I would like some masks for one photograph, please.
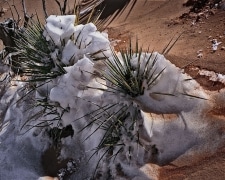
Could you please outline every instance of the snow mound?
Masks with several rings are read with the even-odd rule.
[[[66,74],[61,75],[29,94],[21,89],[26,87],[26,83],[18,83],[16,88],[10,85],[3,89],[0,104],[5,113],[1,123],[5,126],[0,133],[0,166],[0,179],[35,179],[45,175],[40,160],[43,153],[48,147],[54,143],[49,134],[49,129],[65,127],[71,125],[75,135],[60,138],[60,152],[59,159],[70,159],[74,160],[75,167],[70,179],[87,179],[101,177],[98,179],[121,179],[121,173],[128,179],[148,179],[147,175],[142,172],[141,168],[148,162],[163,163],[175,158],[196,143],[197,131],[192,123],[194,118],[191,113],[197,114],[196,108],[203,107],[202,101],[208,97],[197,82],[193,80],[180,69],[176,67],[162,55],[156,52],[152,53],[135,53],[129,57],[129,63],[125,63],[123,53],[116,53],[110,45],[107,34],[99,32],[94,24],[90,23],[83,25],[75,25],[76,16],[58,16],[52,15],[47,19],[43,35],[52,47],[51,58],[56,62],[61,61]],[[135,87],[130,78],[137,78],[138,74],[144,74],[140,82],[142,92],[132,95],[126,92],[118,83],[122,82],[132,92]],[[163,125],[164,117],[154,114],[166,114],[178,115],[172,118],[172,123],[166,123],[166,129]],[[44,106],[38,106],[39,100],[46,100],[53,109],[49,109]],[[188,124],[185,132],[178,123],[179,118]],[[26,94],[24,101],[17,101]],[[44,127],[35,126],[41,122]],[[119,73],[118,77],[119,81],[113,77]],[[181,142],[185,143],[182,147],[178,147]],[[154,118],[157,122],[153,127]],[[128,68],[130,74],[125,73]],[[33,116],[35,120],[31,122]]]
[[[107,34],[99,32],[96,27],[93,23],[75,25],[76,15],[61,16],[51,15],[46,20],[45,30],[43,34],[47,41],[53,41],[54,47],[54,51],[51,56],[56,62],[58,56],[61,56],[60,60],[63,64],[68,65],[72,65],[76,62],[84,56],[82,55],[87,55],[93,59],[103,58],[110,55],[110,43]]]

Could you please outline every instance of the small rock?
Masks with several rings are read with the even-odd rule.
[[[215,15],[215,11],[214,10],[210,10],[209,13],[211,15]]]
[[[172,24],[175,25],[180,24],[180,21],[178,19],[174,19],[173,21],[172,19]]]
[[[5,15],[5,11],[6,13],[8,9],[4,8],[1,8],[0,11],[0,17],[4,16]]]
[[[189,12],[189,17],[192,19],[196,19],[197,18],[197,14],[192,12],[190,14]]]
[[[220,45],[222,42],[217,42],[217,39],[214,39],[210,42],[212,42],[212,49],[214,53],[217,49],[219,44]]]
[[[1,8],[0,12],[3,12],[4,13],[8,11],[9,10],[5,8]]]
[[[202,53],[204,51],[201,49],[197,51],[197,54]]]
[[[225,46],[223,46],[222,45],[221,50],[225,50]]]
[[[219,9],[225,10],[225,0],[223,3],[222,1],[219,5]]]
[[[203,57],[203,53],[199,53],[197,56],[197,58],[202,58]]]

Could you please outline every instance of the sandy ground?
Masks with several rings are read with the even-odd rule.
[[[138,38],[138,42],[145,49],[155,50],[161,52],[171,39],[175,39],[180,36],[177,42],[166,56],[171,62],[180,67],[184,68],[184,70],[194,78],[205,88],[212,91],[217,91],[225,87],[223,83],[216,83],[209,81],[206,77],[198,75],[194,68],[205,69],[219,73],[225,74],[225,50],[220,49],[225,45],[225,10],[213,9],[201,15],[200,21],[194,23],[197,17],[195,13],[189,18],[179,18],[184,14],[189,12],[189,8],[182,6],[187,0],[137,0],[135,4],[134,1],[120,0],[115,0],[118,4],[114,5],[107,0],[108,4],[101,18],[107,18],[115,12],[120,10],[125,6],[127,7],[117,15],[108,25],[107,29],[109,36],[112,40],[120,40],[116,48],[122,48],[127,45],[130,37],[133,39]],[[171,179],[175,180],[188,179],[224,179],[225,175],[224,167],[225,163],[224,148],[222,147],[218,151],[188,163],[184,165],[173,163],[160,168],[159,179]],[[44,19],[41,1],[27,0],[26,3],[27,10],[29,13],[37,11],[40,19]],[[0,0],[0,7],[2,10],[0,21],[12,16],[8,5],[4,0]],[[48,0],[46,4],[49,10],[48,14],[58,14],[57,4],[52,0]],[[212,52],[211,45],[211,41],[214,37],[221,43],[216,52]],[[215,110],[214,115],[219,114],[222,121],[225,121],[224,109],[219,106]],[[14,0],[14,5],[16,6],[21,17],[23,16],[22,6],[20,0]],[[70,0],[70,5],[69,9],[74,6],[72,0]],[[198,51],[202,53],[202,57],[198,58]],[[9,4],[13,4],[13,0],[9,0]],[[16,15],[14,8],[12,7],[15,17]],[[128,12],[132,6],[132,12]]]

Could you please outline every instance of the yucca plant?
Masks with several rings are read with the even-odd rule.
[[[88,127],[95,126],[94,130],[87,136],[85,140],[91,137],[99,130],[103,130],[104,132],[99,145],[95,148],[91,158],[98,153],[102,154],[97,162],[96,173],[101,161],[114,161],[117,156],[127,151],[130,153],[130,158],[132,158],[132,149],[130,143],[135,143],[144,149],[144,145],[139,140],[139,125],[143,125],[143,120],[140,111],[146,111],[150,113],[157,113],[162,114],[166,111],[165,113],[174,113],[179,115],[183,121],[186,128],[186,123],[181,113],[182,107],[175,108],[171,104],[171,108],[162,109],[156,110],[153,108],[142,109],[144,100],[140,106],[136,100],[140,97],[148,97],[146,98],[153,101],[148,104],[153,104],[160,101],[149,96],[157,95],[174,98],[174,100],[178,99],[181,97],[193,99],[205,99],[182,91],[177,91],[175,86],[173,91],[169,91],[168,89],[163,89],[163,91],[150,91],[159,83],[162,76],[165,78],[164,73],[174,71],[179,72],[178,69],[171,69],[175,67],[170,65],[167,72],[167,66],[168,62],[164,63],[160,63],[157,54],[149,51],[145,52],[138,46],[138,42],[136,40],[136,45],[133,49],[131,41],[130,42],[128,48],[124,50],[120,50],[118,53],[111,49],[112,57],[106,57],[102,62],[106,67],[102,69],[98,69],[99,74],[96,76],[106,82],[105,84],[99,83],[106,88],[99,88],[88,86],[85,87],[88,89],[94,89],[102,91],[107,95],[112,96],[116,99],[119,99],[117,103],[109,103],[104,106],[100,106],[97,110],[87,113],[86,118],[89,123],[80,130],[83,131]],[[177,41],[179,36],[174,42],[170,41],[163,51],[163,54],[167,54]],[[172,84],[177,85],[177,80],[172,79]],[[124,138],[129,139],[128,143],[124,141]],[[183,80],[185,83],[186,79]]]
[[[16,45],[16,46],[15,50],[19,52],[20,53],[18,57],[18,59],[14,60],[13,63],[18,70],[24,75],[28,77],[28,81],[38,82],[43,81],[41,82],[48,80],[48,79],[52,79],[65,73],[65,71],[62,66],[64,66],[62,64],[58,63],[51,58],[50,54],[52,50],[51,47],[55,46],[54,45],[47,41],[43,35],[44,28],[42,24],[38,21],[31,21],[31,22],[28,26],[24,31],[19,31],[18,33],[18,37],[19,38],[15,39]]]
[[[95,132],[102,131],[103,133],[99,140],[99,144],[93,149],[91,154],[88,160],[89,161],[95,156],[99,154],[100,156],[96,165],[95,170],[93,174],[94,179],[98,173],[98,169],[102,161],[109,163],[113,161],[119,156],[126,153],[129,149],[130,158],[132,159],[132,152],[130,143],[134,143],[142,146],[139,140],[139,125],[142,123],[139,109],[132,104],[128,105],[117,103],[109,103],[102,107],[97,108],[95,111],[89,112],[83,117],[77,119],[83,121],[83,118],[87,119],[87,124],[80,129],[80,133],[81,132],[85,133],[88,129],[92,127],[92,131],[88,132],[84,140],[85,141],[92,137],[95,137]],[[129,143],[124,141],[126,138]]]
[[[12,65],[15,70],[25,77],[23,81],[27,81],[29,89],[21,99],[25,98],[26,96],[34,91],[38,91],[43,86],[52,82],[55,78],[67,73],[64,67],[69,66],[62,62],[62,53],[63,49],[66,45],[64,39],[60,39],[61,43],[61,46],[56,45],[51,37],[48,41],[45,36],[43,31],[46,31],[46,27],[41,23],[37,16],[37,20],[30,18],[26,27],[16,30],[16,37],[14,39],[16,46],[14,49],[18,54],[17,57],[12,59],[13,60]],[[80,4],[76,0],[74,8],[74,13],[76,16],[75,25],[79,25],[81,23],[87,23],[92,22],[97,23],[98,18],[101,12],[95,12],[95,7],[100,3],[98,2],[91,5],[92,9],[90,9],[90,6],[87,6],[88,9],[81,8]],[[39,113],[32,116],[24,125],[28,125],[28,121],[29,122],[37,120],[41,113],[44,117],[49,113],[50,109],[54,108],[54,103],[49,101],[49,97],[44,97],[41,99],[36,99],[35,107],[40,107],[43,109]],[[81,35],[82,29],[78,34],[69,36],[69,38],[80,50],[82,39],[78,41]],[[36,125],[31,125],[34,127],[41,126],[45,123],[38,121]],[[64,109],[60,107],[59,108],[59,104],[55,104],[55,109]],[[59,122],[61,119],[59,114],[59,118],[55,118],[54,120],[58,119]],[[40,101],[45,99],[47,101],[40,103]],[[91,56],[95,56],[97,53],[90,54]],[[50,125],[52,123],[49,121]],[[70,57],[73,58],[74,56]]]
[[[94,149],[93,150],[94,152],[90,158],[90,159],[96,154],[101,153],[101,155],[97,163],[93,177],[98,172],[97,170],[100,163],[103,159],[107,162],[109,163],[115,161],[116,158],[122,154],[126,154],[128,150],[130,159],[128,159],[128,162],[132,159],[133,153],[131,149],[131,143],[134,143],[138,145],[136,146],[141,145],[141,144],[138,138],[139,131],[138,126],[142,123],[137,121],[140,121],[140,113],[137,108],[128,107],[126,106],[122,106],[122,107],[118,112],[114,112],[114,113],[110,115],[111,119],[111,120],[107,119],[104,121],[108,121],[103,125],[102,123],[98,124],[98,128],[100,128],[105,131],[105,132],[102,137],[98,146]],[[130,111],[134,111],[132,113],[128,112]]]
[[[85,24],[91,22],[95,24],[99,30],[100,30],[103,24],[102,25],[99,21],[98,23],[99,18],[101,15],[103,11],[96,8],[97,7],[105,1],[103,0],[97,0],[86,2],[81,2],[77,0],[75,0],[73,12],[76,16],[76,24]]]
[[[100,84],[106,87],[104,88],[98,88],[87,85],[86,89],[94,89],[102,91],[106,94],[112,95],[115,99],[119,98],[121,100],[116,103],[109,103],[104,106],[100,106],[95,110],[86,114],[85,117],[88,122],[80,131],[82,132],[86,129],[93,126],[95,127],[93,130],[85,139],[86,140],[95,134],[98,130],[103,130],[103,135],[97,147],[93,149],[94,153],[91,155],[90,159],[95,155],[99,153],[101,154],[95,170],[95,177],[99,165],[102,160],[110,162],[115,160],[118,155],[123,154],[128,151],[132,160],[132,148],[130,143],[134,143],[142,147],[142,145],[139,140],[139,125],[142,125],[143,121],[140,112],[140,108],[133,102],[132,98],[140,96],[144,94],[145,88],[151,88],[163,72],[165,68],[157,74],[155,74],[157,68],[155,65],[157,61],[157,57],[152,53],[143,53],[137,42],[134,51],[130,40],[128,48],[117,53],[111,48],[112,57],[106,57],[102,61],[105,66],[105,70],[99,69],[100,75],[96,76],[106,82],[106,84]],[[125,139],[129,139],[129,143],[125,142]],[[133,58],[136,60],[134,64]],[[76,120],[84,118],[82,117]]]
[[[111,88],[115,88],[122,93],[124,93],[124,95],[128,95],[132,97],[137,97],[135,96],[143,95],[145,88],[143,84],[146,79],[147,85],[148,89],[160,75],[163,71],[164,69],[156,76],[154,76],[154,71],[153,67],[157,60],[157,56],[153,57],[151,53],[151,55],[147,57],[147,51],[144,56],[146,56],[147,60],[143,66],[143,62],[141,62],[142,50],[141,48],[138,52],[137,48],[135,53],[132,51],[131,47],[125,51],[120,51],[120,58],[114,51],[113,54],[113,60],[107,59],[105,62],[108,72],[103,75],[105,79],[113,85]],[[137,58],[137,67],[134,67],[134,66],[131,61],[132,58]]]
[[[156,62],[157,64],[158,59],[157,55],[152,52],[147,51],[143,52],[142,48],[139,48],[138,41],[137,39],[135,47],[132,47],[131,38],[128,47],[124,50],[119,50],[119,54],[112,50],[112,58],[106,58],[104,62],[107,68],[107,72],[102,73],[105,80],[111,84],[110,88],[120,92],[126,95],[133,97],[133,98],[144,94],[144,90],[150,89],[161,75],[167,67],[161,68],[160,72],[156,73],[157,69]],[[173,38],[167,45],[163,50],[162,54],[166,55],[176,43],[182,34],[181,34],[174,40],[176,41],[172,42]],[[136,62],[132,62],[132,59],[136,59]]]
[[[17,41],[17,49],[20,53],[16,66],[22,73],[28,77],[27,81],[32,85],[32,88],[38,92],[40,87],[52,81],[57,77],[57,85],[64,90],[56,95],[64,96],[63,92],[67,90],[67,85],[72,87],[79,86],[79,88],[71,88],[69,92],[64,95],[75,101],[79,98],[96,107],[94,108],[85,107],[83,110],[81,103],[73,103],[73,107],[68,103],[61,103],[59,99],[55,101],[50,99],[49,95],[34,98],[34,105],[30,108],[35,109],[29,118],[23,124],[22,129],[29,130],[34,127],[42,128],[48,126],[52,127],[47,129],[53,142],[60,149],[60,143],[74,143],[77,139],[61,141],[64,136],[64,129],[63,125],[68,124],[68,117],[72,119],[75,117],[74,112],[79,108],[84,112],[84,116],[76,119],[82,121],[77,128],[85,135],[84,141],[90,138],[99,138],[99,144],[93,148],[91,153],[84,148],[85,152],[90,160],[97,157],[96,167],[93,175],[93,179],[97,179],[96,177],[101,170],[102,160],[106,165],[119,163],[118,157],[126,164],[132,164],[132,160],[137,157],[138,153],[134,147],[140,147],[145,151],[145,147],[139,140],[144,137],[139,137],[143,121],[141,114],[142,107],[134,101],[140,96],[144,96],[147,91],[154,87],[164,73],[167,67],[162,67],[158,68],[157,64],[159,59],[154,53],[145,52],[141,49],[136,41],[136,47],[132,47],[131,40],[127,49],[121,50],[117,53],[111,48],[111,57],[106,55],[100,58],[95,58],[94,55],[100,53],[104,55],[105,51],[98,51],[93,53],[87,54],[93,66],[101,61],[105,66],[101,69],[96,68],[98,73],[95,71],[88,72],[88,68],[82,66],[73,69],[65,68],[66,65],[62,63],[60,55],[53,59],[50,54],[54,51],[55,45],[51,38],[48,42],[43,35],[44,28],[40,23],[36,24],[34,23],[29,25],[25,31],[18,33],[19,38]],[[73,79],[67,78],[73,82],[67,84],[63,78],[74,70],[80,71],[81,78],[77,77]],[[81,41],[77,41],[82,35],[82,30],[76,35],[72,35],[69,40],[81,50]],[[103,91],[95,96],[100,96],[99,101],[94,98],[95,93],[84,96],[80,95],[91,89]],[[177,95],[166,91],[153,93],[168,96],[175,96]],[[92,75],[85,85],[82,84],[86,78],[87,73]],[[92,81],[99,81],[99,88],[95,86],[92,87]],[[72,122],[69,129],[71,133],[76,124]],[[73,91],[79,91],[79,95],[73,96]],[[67,44],[61,39],[62,48]],[[105,99],[108,95],[113,97],[109,100]],[[94,135],[99,132],[101,133],[100,137]],[[80,143],[79,134],[76,137]],[[75,73],[71,75],[79,75],[79,73]],[[111,102],[113,98],[116,102]],[[168,52],[168,49],[163,52]]]
[[[26,111],[27,112],[34,108],[38,110],[30,116],[24,123],[21,128],[22,131],[26,125],[26,128],[27,126],[25,133],[26,132],[35,127],[43,127],[50,126],[56,124],[57,128],[61,126],[61,120],[60,122],[62,115],[66,112],[68,112],[68,109],[64,109],[59,105],[58,105],[55,103],[50,103],[48,97],[44,98],[31,100],[34,102]],[[61,109],[61,111],[58,110]]]
[[[56,47],[52,39],[47,41],[45,36],[43,34],[46,29],[37,16],[37,21],[30,17],[28,23],[25,28],[21,28],[15,31],[16,35],[14,39],[16,46],[15,51],[19,53],[18,57],[13,59],[13,64],[17,70],[22,73],[26,76],[29,77],[29,81],[37,82],[39,81],[43,81],[56,78],[56,77],[66,73],[63,67],[67,66],[61,62],[61,58],[60,51],[55,59],[51,57],[51,53],[53,53]],[[92,3],[88,3],[88,6],[81,7],[80,2],[76,0],[74,6],[74,13],[76,16],[75,25],[79,25],[81,23],[88,24],[86,23],[92,22],[96,25],[101,12],[102,11],[96,11],[95,7],[103,2],[101,1]],[[74,35],[69,38],[75,42],[76,42],[79,37],[77,34],[77,39],[74,39]],[[62,47],[66,45],[63,39],[60,39]],[[64,9],[67,2],[65,0]],[[62,8],[60,4],[60,10]]]
[[[111,48],[111,56],[106,55],[106,49],[85,53],[94,65],[99,59],[104,65],[103,69],[96,68],[98,73],[90,72],[79,67],[75,70],[80,71],[81,78],[73,78],[77,81],[82,81],[82,78],[85,79],[85,72],[92,76],[84,86],[81,82],[79,88],[73,88],[81,93],[82,95],[83,91],[93,89],[102,91],[102,99],[108,95],[112,96],[118,102],[100,102],[92,100],[92,96],[80,97],[85,101],[96,107],[92,110],[88,110],[85,115],[75,120],[86,120],[79,132],[84,132],[88,127],[93,127],[92,131],[83,139],[87,140],[98,131],[104,131],[97,147],[93,149],[93,153],[90,158],[99,153],[100,157],[96,165],[96,172],[101,161],[105,158],[107,162],[112,162],[121,154],[129,153],[129,158],[131,161],[133,155],[132,148],[133,143],[143,146],[139,141],[139,127],[143,122],[140,111],[144,109],[134,100],[139,97],[145,95],[145,92],[152,89],[163,74],[167,67],[157,68],[158,58],[154,53],[145,52],[139,47],[137,41],[134,51],[130,40],[128,48],[117,53]],[[32,90],[38,91],[39,88],[47,83],[51,83],[56,77],[66,77],[66,66],[75,65],[76,61],[70,63],[70,61],[76,54],[71,55],[71,59],[68,60],[68,64],[62,63],[62,49],[69,43],[70,47],[75,47],[82,50],[82,33],[83,29],[77,34],[72,33],[68,40],[60,39],[59,45],[55,43],[54,39],[50,36],[48,42],[43,34],[46,29],[41,23],[32,21],[24,31],[18,31],[18,39],[15,40],[17,45],[16,49],[20,54],[14,63],[23,75],[28,76],[27,80],[32,86]],[[26,120],[24,126],[37,127],[45,127],[50,125],[54,125],[51,132],[51,135],[56,143],[60,142],[62,132],[60,128],[64,113],[69,113],[71,108],[78,108],[76,107],[62,107],[58,101],[50,100],[48,92],[46,97],[36,98],[34,107],[41,109],[31,115],[30,119]],[[84,20],[91,21],[91,16],[82,16],[79,5],[74,8],[76,16],[75,25],[77,25],[81,22],[80,17]],[[100,80],[99,87],[93,87],[89,84],[92,79]],[[153,93],[168,96],[175,96],[175,94],[168,92],[155,92]],[[56,49],[60,51],[53,59],[52,54]],[[170,49],[169,44],[164,51],[166,55]],[[84,47],[89,47],[90,41]],[[70,97],[80,98],[72,95]],[[59,129],[54,129],[56,125]],[[99,57],[98,54],[104,55]],[[94,14],[93,10],[90,14]],[[71,86],[75,86],[74,82]]]

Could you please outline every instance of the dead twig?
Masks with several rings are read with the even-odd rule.
[[[8,1],[5,2],[8,4],[13,20],[14,19],[15,20],[13,12],[11,7]]]
[[[64,0],[64,4],[62,9],[63,15],[66,13],[67,0]]]
[[[27,28],[29,21],[30,18],[27,13],[25,2],[25,0],[22,0],[22,4],[24,15],[24,27]]]
[[[61,3],[57,0],[54,1],[58,4],[60,11],[61,15],[65,15],[66,12],[67,0],[64,0],[63,7],[62,7]]]
[[[46,7],[46,1],[44,0],[42,0],[43,9],[45,16],[46,20],[48,16],[48,15]]]
[[[15,5],[14,0],[13,1],[13,5],[12,5],[14,8],[17,14],[17,23],[16,21],[17,26],[18,26],[21,19],[21,18]],[[15,20],[15,19],[14,18],[14,20]]]

